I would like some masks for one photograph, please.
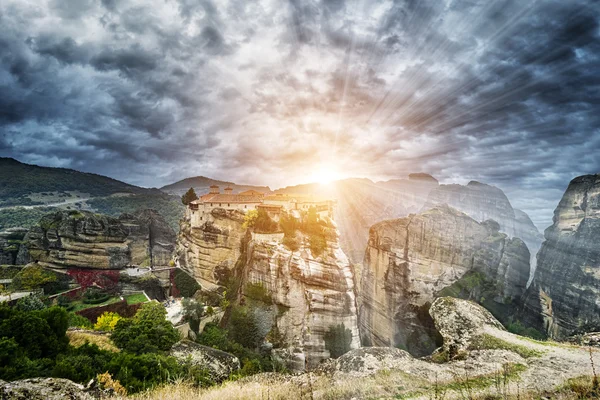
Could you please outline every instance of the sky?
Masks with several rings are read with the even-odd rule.
[[[323,178],[366,177],[377,181],[398,178],[413,172],[428,172],[444,183],[478,181],[496,185],[505,191],[515,207],[525,210],[541,229],[551,224],[552,213],[571,178],[600,171],[600,2],[575,0],[411,0],[389,1],[356,0],[222,1],[190,0],[1,0],[0,15],[0,155],[43,166],[65,167],[106,175],[141,186],[158,187],[186,177],[200,175],[249,184],[265,184],[274,188]]]

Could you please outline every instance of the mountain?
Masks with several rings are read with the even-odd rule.
[[[477,221],[482,222],[490,219],[496,221],[500,226],[500,230],[512,237],[518,237],[525,242],[531,255],[531,269],[530,282],[533,277],[536,265],[536,255],[544,238],[525,212],[513,208],[508,198],[502,190],[494,186],[475,181],[471,181],[466,185],[453,184],[441,185],[430,192],[426,202],[422,209],[424,211],[443,204],[447,205],[463,212]]]
[[[478,222],[464,213],[443,204],[419,214],[413,214],[404,218],[380,222],[371,228],[359,290],[359,325],[363,346],[392,346],[406,349],[414,355],[422,356],[429,354],[440,344],[436,343],[437,333],[428,314],[429,307],[436,297],[443,296],[461,297],[479,302],[503,322],[509,322],[517,304],[525,290],[529,274],[529,252],[523,241],[517,238],[512,239],[499,232],[499,223],[492,221]]]
[[[260,192],[269,192],[272,190],[267,186],[240,185],[232,182],[216,180],[202,176],[197,176],[184,179],[180,181],[162,187],[161,190],[167,193],[182,196],[189,188],[194,188],[194,190],[198,196],[205,193],[208,193],[210,186],[215,185],[219,186],[221,190],[226,187],[230,187],[233,189],[233,193],[237,193],[249,190],[256,190]]]
[[[438,181],[430,175],[421,173],[409,174],[408,179],[396,179],[383,182],[374,182],[368,179],[360,178],[353,178],[336,181],[327,185],[317,184],[311,184],[292,186],[276,190],[277,193],[309,194],[320,196],[329,196],[337,199],[337,203],[335,219],[340,231],[340,245],[349,258],[355,265],[362,262],[369,235],[369,228],[374,224],[384,220],[402,217],[418,211],[424,204],[430,191],[438,186]]]
[[[537,267],[533,282],[528,291],[526,308],[524,312],[525,317],[542,317],[530,322],[537,323],[538,328],[546,331],[549,336],[558,339],[577,333],[600,330],[600,305],[598,301],[600,297],[600,174],[580,176],[572,180],[554,212],[553,225],[546,229],[544,242],[538,254]]]
[[[0,229],[19,227],[30,228],[45,214],[59,210],[77,210],[99,212],[116,217],[123,213],[134,213],[139,210],[153,208],[166,218],[170,226],[175,229],[184,209],[179,197],[171,196],[157,189],[144,188],[125,183],[105,176],[68,169],[44,167],[22,163],[12,158],[0,158]]]
[[[105,176],[89,173],[80,172],[72,169],[44,167],[22,163],[12,158],[0,158],[0,206],[41,204],[46,203],[44,196],[50,201],[55,192],[58,196],[62,194],[73,198],[73,192],[78,192],[83,197],[103,197],[118,193],[135,194],[148,194],[157,193],[159,189],[147,189],[128,184]]]

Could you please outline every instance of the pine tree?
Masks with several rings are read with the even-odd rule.
[[[190,188],[182,197],[182,203],[187,206],[189,203],[193,201],[198,199],[198,197],[195,192],[193,188]]]

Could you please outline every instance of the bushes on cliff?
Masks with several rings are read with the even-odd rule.
[[[46,284],[54,282],[57,280],[56,274],[46,270],[42,267],[38,265],[31,265],[22,269],[13,279],[12,286],[17,289],[24,289],[29,290],[39,288]]]
[[[177,291],[181,297],[193,297],[196,292],[201,288],[197,281],[181,269],[174,270],[174,275],[173,282],[175,286]]]
[[[168,351],[180,338],[179,333],[170,322],[166,320],[166,310],[160,303],[154,302],[149,302],[142,305],[134,317],[130,319],[123,319],[118,322],[115,327],[111,337],[116,346],[123,350],[136,354],[149,353],[155,353],[161,351]]]
[[[350,330],[342,323],[342,324],[331,326],[324,336],[325,346],[330,353],[331,358],[337,358],[351,350],[352,334]]]
[[[271,218],[265,210],[261,209],[257,210],[249,210],[246,214],[244,218],[243,228],[246,229],[250,228],[254,228],[254,231],[258,233],[273,233],[278,231],[278,223],[271,219]]]

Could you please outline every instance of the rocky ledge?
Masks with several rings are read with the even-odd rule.
[[[16,261],[19,265],[34,262],[53,268],[75,268],[120,269],[133,265],[146,265],[163,266],[167,265],[175,248],[176,235],[161,215],[153,210],[144,210],[132,215],[124,214],[116,218],[84,211],[61,211],[44,216],[38,226],[32,227],[25,236]]]

